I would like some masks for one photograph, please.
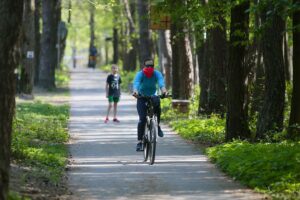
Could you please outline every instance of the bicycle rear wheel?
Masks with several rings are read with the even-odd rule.
[[[143,149],[144,157],[144,161],[145,163],[148,159],[149,151],[149,129],[147,124],[146,123],[145,130],[145,134],[143,138],[143,146],[144,144]]]
[[[152,119],[150,123],[149,140],[149,151],[150,161],[150,165],[153,165],[155,160],[156,146],[156,139],[157,129],[157,125],[155,121],[153,120]]]

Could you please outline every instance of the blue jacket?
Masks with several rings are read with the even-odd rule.
[[[152,77],[148,78],[146,76],[143,72],[144,71],[139,71],[136,75],[133,84],[133,89],[138,91],[139,93],[140,94],[149,96],[154,95],[156,95],[157,91],[156,85],[158,84],[158,85],[160,89],[164,87],[165,87],[164,79],[160,71],[154,70]]]

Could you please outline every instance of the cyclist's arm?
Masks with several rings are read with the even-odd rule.
[[[140,72],[138,72],[135,77],[133,83],[133,92],[136,93],[137,93],[141,83],[142,77],[142,73]]]
[[[165,85],[165,83],[163,75],[162,76],[161,72],[157,71],[157,79],[159,87],[162,93],[166,93],[167,91]]]

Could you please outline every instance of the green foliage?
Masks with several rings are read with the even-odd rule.
[[[285,199],[300,199],[300,144],[300,143],[291,143],[287,142],[275,143],[264,143],[252,144],[247,142],[235,141],[234,142],[221,145],[210,148],[206,151],[210,159],[217,164],[220,168],[233,177],[245,184],[260,191],[261,191],[271,194],[274,198]]]
[[[218,117],[218,116],[214,115],[209,118],[204,118],[206,117],[200,118],[188,119],[184,120],[176,121],[171,122],[171,125],[174,129],[176,131],[182,136],[187,139],[189,139],[205,144],[211,145],[216,144],[223,143],[225,139],[225,129],[224,131],[225,124],[225,120]]]
[[[66,66],[62,66],[62,69],[58,70],[56,70],[55,75],[55,79],[56,83],[55,83],[57,87],[64,87],[68,86],[68,84],[70,80],[70,74]]]
[[[21,197],[18,193],[10,191],[9,193],[8,200],[30,200],[30,198],[25,197]]]
[[[67,150],[64,144],[68,139],[67,125],[69,114],[69,106],[65,105],[61,106],[54,106],[49,104],[45,104],[38,102],[33,103],[24,103],[17,105],[17,111],[13,126],[12,148],[12,157],[17,161],[26,165],[37,168],[40,174],[53,182],[59,181],[64,169],[67,159]]]
[[[132,86],[134,78],[137,72],[136,71],[130,72],[125,71],[121,71],[122,84],[121,85],[122,90],[128,92],[132,92]]]

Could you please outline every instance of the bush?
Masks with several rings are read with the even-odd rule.
[[[214,162],[224,171],[233,177],[245,184],[260,191],[261,191],[271,194],[274,198],[285,199],[300,199],[300,144],[300,143],[291,143],[287,142],[275,143],[264,143],[252,144],[247,142],[235,141],[234,142],[221,145],[207,149],[207,153],[210,159]]]
[[[214,115],[209,118],[204,118],[206,117],[200,118],[188,119],[184,120],[176,121],[171,122],[171,125],[174,129],[176,131],[184,138],[199,142],[208,145],[223,143],[225,138],[225,120],[218,117],[218,116]]]

